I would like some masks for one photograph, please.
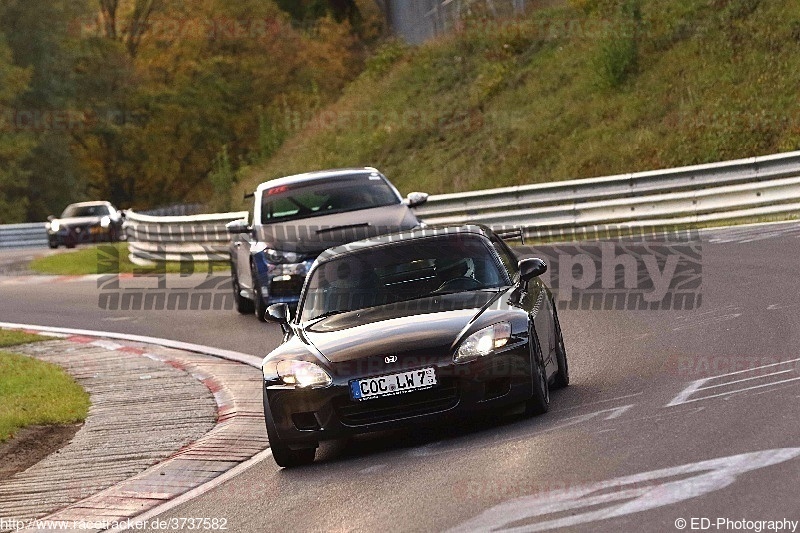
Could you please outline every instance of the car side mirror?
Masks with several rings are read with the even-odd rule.
[[[266,321],[280,324],[283,331],[284,335],[288,335],[291,330],[289,323],[292,318],[292,313],[287,303],[278,303],[277,304],[273,304],[267,307],[264,317]]]
[[[49,215],[47,218],[48,221],[51,222],[57,218],[53,215]]]
[[[226,228],[229,234],[237,235],[244,233],[251,233],[252,229],[245,220],[236,220],[226,224]]]
[[[417,207],[427,202],[429,195],[423,192],[412,192],[407,195],[406,202],[409,207]]]
[[[525,282],[542,275],[547,271],[547,264],[542,259],[536,258],[530,258],[519,261],[518,265],[520,273],[520,279]]]

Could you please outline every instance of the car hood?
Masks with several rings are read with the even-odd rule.
[[[61,225],[67,226],[76,225],[91,225],[100,224],[101,221],[101,217],[91,216],[93,217],[74,217],[58,219],[55,219],[54,222],[57,222]]]
[[[396,355],[402,356],[436,356],[450,353],[453,345],[467,328],[491,307],[505,291],[475,291],[428,298],[335,315],[312,324],[304,329],[303,335],[329,362],[338,363],[378,356]]]
[[[284,251],[302,253],[313,253],[318,254],[328,248],[379,235],[413,228],[419,224],[418,220],[407,206],[403,203],[394,205],[314,217],[280,223],[267,224],[256,227],[256,237],[258,241],[266,243],[269,247]]]

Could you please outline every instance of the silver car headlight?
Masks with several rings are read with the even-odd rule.
[[[498,349],[503,347],[509,342],[511,335],[511,325],[507,322],[502,322],[482,329],[472,334],[463,341],[454,357],[455,363],[463,363],[468,362],[489,354]]]
[[[331,376],[323,369],[319,366],[310,362],[295,360],[284,360],[277,363],[277,374],[284,383],[288,385],[294,385],[300,388],[321,388],[328,387],[332,382]]]
[[[55,220],[50,223],[50,227],[49,229],[54,232],[58,232],[59,231],[61,227],[59,222]]]
[[[293,252],[282,251],[268,248],[264,250],[267,257],[270,262],[278,264],[285,263],[297,263],[301,260],[301,255],[297,253]]]
[[[270,248],[266,243],[260,242],[254,245],[251,249],[251,253],[264,253],[269,261],[274,264],[297,263],[302,259],[302,255],[294,252],[283,251]]]

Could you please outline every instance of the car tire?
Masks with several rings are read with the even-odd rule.
[[[533,394],[531,398],[526,401],[524,413],[525,417],[530,417],[540,415],[549,411],[550,399],[550,393],[549,386],[543,359],[538,339],[534,331],[531,331],[531,354],[533,381]]]
[[[59,246],[57,242],[49,241],[48,244],[49,248],[52,249],[57,249]]]
[[[306,465],[313,463],[316,452],[316,447],[295,450],[291,449],[278,437],[276,429],[274,428],[269,416],[265,411],[265,419],[268,439],[273,458],[279,467],[289,468]]]
[[[247,298],[241,296],[241,289],[235,269],[232,263],[231,270],[232,284],[235,306],[238,313],[243,314],[250,314],[254,313],[254,302]]]
[[[570,382],[569,372],[569,368],[566,350],[560,325],[555,305],[553,303],[554,335],[556,342],[556,353],[558,368],[554,383],[554,388],[564,388],[568,386]]]
[[[251,264],[251,275],[253,286],[253,297],[254,311],[259,321],[266,322],[265,313],[266,315],[266,307],[263,296],[263,290],[258,278],[258,274],[255,265]]]

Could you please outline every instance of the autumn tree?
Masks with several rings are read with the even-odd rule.
[[[21,221],[25,214],[26,204],[23,197],[28,181],[28,174],[24,168],[24,161],[33,146],[30,137],[18,131],[18,116],[13,106],[14,100],[26,89],[30,76],[30,71],[13,65],[11,51],[8,47],[2,34],[0,34],[0,222],[4,223]]]

